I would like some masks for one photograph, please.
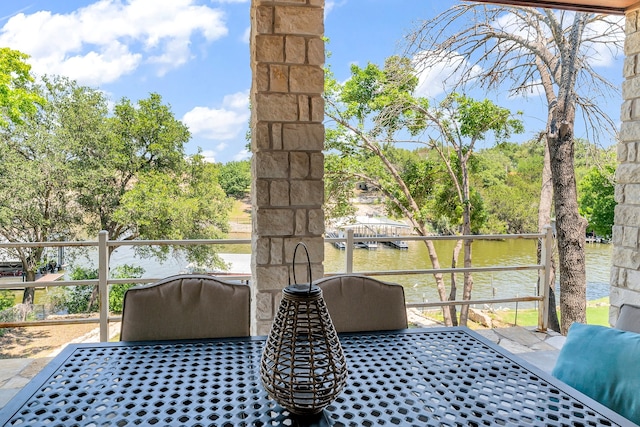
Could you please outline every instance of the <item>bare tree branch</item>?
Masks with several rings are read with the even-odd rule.
[[[415,58],[420,70],[424,72],[446,61],[455,67],[451,79],[447,81],[454,89],[477,86],[492,89],[506,84],[510,96],[519,96],[535,92],[537,87],[542,90],[549,104],[555,101],[563,75],[562,64],[567,64],[567,57],[576,52],[578,60],[574,87],[580,88],[580,100],[577,104],[590,127],[586,130],[596,139],[618,133],[615,124],[601,108],[589,108],[600,103],[609,96],[618,94],[619,89],[594,69],[592,62],[602,60],[604,53],[612,57],[623,52],[624,33],[621,18],[607,15],[517,7],[494,6],[467,3],[457,5],[433,18],[424,21],[406,36],[406,54]],[[564,42],[572,39],[571,33],[577,25],[581,28],[577,44]]]

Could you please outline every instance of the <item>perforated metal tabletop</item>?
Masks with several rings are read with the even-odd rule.
[[[34,378],[0,413],[0,426],[141,426],[298,426],[288,412],[269,399],[260,382],[259,365],[264,337],[253,338],[150,343],[110,343],[70,345]],[[327,408],[329,424],[336,426],[487,426],[491,425],[580,426],[633,425],[621,417],[465,328],[412,329],[398,332],[341,335],[341,342],[348,362],[349,377],[346,387],[335,402]]]

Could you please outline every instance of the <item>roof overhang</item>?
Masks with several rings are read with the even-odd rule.
[[[562,1],[546,0],[535,1],[527,0],[473,0],[478,2],[517,6],[538,7],[564,9],[579,11],[622,15],[627,12],[640,8],[640,0],[566,0]]]

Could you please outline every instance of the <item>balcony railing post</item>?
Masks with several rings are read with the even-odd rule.
[[[108,287],[108,275],[109,253],[107,244],[108,238],[108,232],[103,230],[98,233],[98,271],[99,275],[98,280],[99,309],[100,325],[100,342],[106,342],[109,338],[109,331],[108,316],[109,312]]]
[[[548,327],[549,307],[549,297],[551,282],[551,277],[553,246],[553,231],[552,226],[548,225],[544,227],[545,236],[543,239],[541,251],[541,262],[544,268],[540,272],[543,279],[539,281],[541,288],[538,292],[542,298],[538,312],[539,316],[538,323],[538,328],[540,332],[546,332]]]
[[[346,274],[351,274],[353,271],[353,262],[354,240],[354,229],[348,229],[347,231],[346,252]]]

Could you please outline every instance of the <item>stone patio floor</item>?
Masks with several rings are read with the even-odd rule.
[[[544,333],[535,332],[535,328],[515,326],[513,327],[489,329],[477,329],[476,332],[540,369],[551,373],[560,349],[564,343],[565,337],[554,332]],[[52,353],[49,357],[39,358],[0,359],[0,410],[17,393],[56,355],[60,352],[61,348]],[[411,324],[420,327],[427,327],[440,326],[435,323],[424,318],[416,311],[408,310],[408,319]],[[73,342],[98,342],[100,337],[97,329]],[[118,323],[110,326],[110,336],[116,336],[120,328]]]

